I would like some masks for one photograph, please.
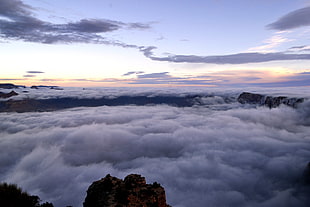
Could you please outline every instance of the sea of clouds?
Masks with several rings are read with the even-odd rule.
[[[302,174],[310,159],[310,101],[306,101],[296,109],[284,106],[272,109],[264,107],[251,107],[235,103],[233,107],[229,107],[221,101],[218,95],[205,100],[217,105],[216,109],[208,107],[195,107],[179,108],[165,105],[149,106],[105,106],[89,108],[83,107],[52,112],[10,113],[0,113],[0,181],[17,184],[30,193],[39,196],[44,201],[52,202],[55,207],[64,207],[70,205],[74,207],[82,207],[88,186],[94,181],[103,177],[107,174],[121,178],[131,173],[136,173],[144,175],[148,183],[159,182],[166,190],[167,202],[174,207],[196,207],[213,206],[220,207],[233,206],[246,207],[253,206],[265,207],[278,206],[285,207],[296,206],[305,207],[310,203],[309,188],[302,185]]]
[[[130,88],[126,87],[98,87],[100,88],[92,87],[88,88],[70,87],[66,87],[62,88],[58,87],[54,87],[57,89],[51,89],[48,87],[39,87],[39,89],[25,88],[19,87],[21,88],[9,89],[1,89],[0,87],[0,92],[7,93],[13,90],[18,93],[18,96],[14,96],[6,99],[1,99],[0,101],[6,101],[9,99],[17,100],[26,99],[41,99],[64,98],[90,99],[103,98],[103,97],[112,99],[116,97],[125,96],[145,96],[149,97],[160,96],[169,96],[184,97],[190,95],[195,95],[208,96],[212,95],[223,96],[232,96],[236,97],[245,90],[241,88],[217,88],[195,87],[164,87],[160,88],[146,87],[134,87]],[[260,93],[264,95],[280,96],[284,96],[302,98],[310,98],[309,87],[298,87],[276,88],[252,88],[246,87],[248,92],[256,93]]]

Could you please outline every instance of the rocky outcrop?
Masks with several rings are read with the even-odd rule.
[[[239,103],[244,104],[263,104],[263,102],[264,96],[259,94],[250,93],[246,92],[243,92],[243,93],[239,95],[238,99],[237,99]]]
[[[58,86],[48,86],[42,85],[34,86],[36,85],[29,87],[32,89],[36,89],[45,88],[57,90],[64,90]]]
[[[290,98],[283,96],[274,97],[270,96],[266,96],[264,95],[246,92],[242,92],[237,99],[239,103],[244,104],[252,104],[268,106],[269,108],[273,108],[277,107],[282,104],[296,108],[298,104],[303,102],[305,100],[302,98]]]
[[[166,204],[165,189],[157,183],[150,184],[146,184],[145,178],[140,175],[136,174],[131,174],[127,176],[124,180],[113,177],[108,174],[106,177],[98,181],[93,182],[90,186],[87,191],[87,195],[83,204],[84,207],[171,207]]]
[[[6,93],[0,92],[0,98],[10,98],[10,97],[18,95],[19,94],[14,91],[10,91],[12,92]]]

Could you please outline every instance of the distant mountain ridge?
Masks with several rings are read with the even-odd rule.
[[[182,97],[174,96],[156,96],[152,97],[144,96],[121,96],[113,98],[101,97],[103,98],[85,98],[81,99],[68,97],[66,98],[34,99],[12,100],[0,101],[0,112],[35,112],[52,111],[77,107],[87,107],[110,106],[137,105],[135,106],[156,105],[164,104],[177,107],[181,107],[206,106],[211,103],[207,103],[203,99],[215,97],[213,96],[190,95]],[[277,97],[265,96],[258,94],[242,93],[237,99],[240,104],[253,104],[261,106],[266,106],[270,108],[278,107],[281,104],[293,107],[297,107],[298,104],[303,102],[304,98],[297,98]],[[231,103],[236,102],[235,98],[224,98],[220,103]]]
[[[244,92],[237,97],[236,95],[215,95],[191,94],[185,95],[167,94],[141,95],[137,94],[129,95],[121,95],[112,97],[110,96],[103,96],[95,98],[77,97],[67,97],[64,95],[57,97],[39,98],[30,98],[24,95],[31,91],[27,90],[20,91],[20,95],[13,90],[11,92],[7,93],[0,92],[0,112],[37,112],[52,111],[77,107],[115,106],[134,105],[138,106],[153,105],[162,105],[162,104],[176,107],[211,106],[235,103],[246,104],[258,106],[265,106],[271,108],[279,107],[282,104],[295,108],[301,103],[304,102],[305,98],[294,98],[283,96],[274,96],[276,97],[256,93]],[[48,95],[50,90],[64,90],[56,86],[32,86],[29,90],[39,91],[41,95],[45,93]],[[20,87],[13,84],[0,84],[0,88],[7,89],[16,88]],[[85,89],[85,94],[89,93]],[[13,96],[18,98],[10,98]]]

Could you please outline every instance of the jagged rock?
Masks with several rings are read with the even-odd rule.
[[[259,94],[252,93],[246,92],[242,92],[237,99],[239,103],[244,104],[254,104],[268,106],[269,108],[273,108],[277,107],[282,104],[293,107],[295,108],[298,104],[303,102],[305,100],[302,98],[290,98],[283,96],[274,97],[270,96],[266,96]]]
[[[113,177],[108,174],[106,177],[98,181],[93,182],[87,191],[87,195],[83,204],[84,207],[171,207],[166,204],[166,200],[164,188],[157,183],[150,184],[146,184],[145,178],[140,175],[136,174],[131,174],[127,176],[124,180]]]
[[[264,102],[264,105],[268,106],[269,108],[273,108],[277,107],[281,104],[282,104],[293,107],[295,108],[298,104],[303,102],[305,100],[302,98],[290,98],[282,96],[276,97],[267,96]]]
[[[259,94],[255,94],[246,92],[243,92],[243,93],[239,95],[238,100],[237,98],[238,102],[239,102],[243,104],[262,104],[264,96]]]
[[[14,91],[12,91],[8,93],[4,93],[0,92],[0,98],[10,98],[10,97],[18,95],[19,94]]]

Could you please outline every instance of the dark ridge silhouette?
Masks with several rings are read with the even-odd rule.
[[[58,86],[53,86],[39,85],[38,86],[34,85],[34,86],[29,87],[32,89],[36,89],[45,88],[57,90],[64,90]]]
[[[12,83],[0,83],[0,88],[5,89],[11,89],[20,88],[18,87],[27,88],[25,86],[10,84]]]
[[[215,96],[211,95],[207,96],[201,95],[189,95],[185,96],[169,95],[147,96],[127,96],[126,95],[113,98],[104,97],[98,98],[81,98],[83,99],[66,97],[61,98],[39,99],[29,99],[0,101],[0,112],[37,112],[52,111],[77,107],[87,107],[110,106],[137,105],[135,106],[156,105],[160,105],[162,104],[177,107],[207,106],[213,104],[204,102],[204,98],[211,98]],[[290,98],[282,96],[276,97],[244,92],[236,99],[236,97],[222,96],[223,103],[232,103],[237,101],[242,104],[253,104],[261,106],[266,106],[270,108],[275,108],[282,104],[296,108],[298,104],[305,100],[302,98]],[[12,96],[17,94],[11,94]]]
[[[89,99],[67,98],[36,99],[12,100],[5,101],[0,103],[0,112],[22,112],[45,111],[51,111],[69,108],[78,107],[86,107],[109,106],[134,105],[140,106],[149,105],[155,105],[164,104],[177,107],[191,107],[200,103],[196,99],[201,96],[188,96],[184,97],[168,96],[157,96],[153,97],[141,96],[121,96],[112,99],[110,98]]]

